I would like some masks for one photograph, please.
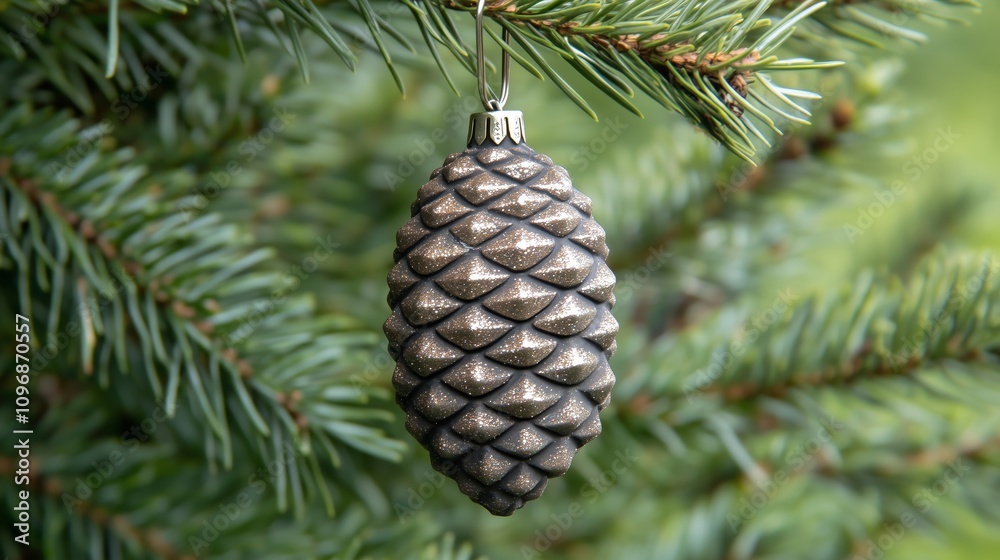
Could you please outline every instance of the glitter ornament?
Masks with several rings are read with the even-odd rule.
[[[615,379],[607,361],[614,351],[618,324],[611,314],[615,276],[604,261],[608,253],[604,231],[591,216],[591,199],[573,188],[566,171],[526,145],[521,114],[513,110],[473,114],[468,150],[450,156],[419,191],[409,220],[397,233],[396,263],[389,275],[391,316],[383,325],[396,366],[393,379],[399,405],[407,412],[406,429],[430,452],[433,467],[456,480],[461,491],[496,515],[508,515],[542,493],[549,478],[565,474],[576,451],[602,431],[598,413],[608,404]]]
[[[590,198],[573,188],[566,170],[526,145],[522,113],[502,110],[508,91],[509,55],[504,51],[502,93],[499,100],[489,96],[484,73],[481,0],[476,15],[479,94],[487,111],[471,115],[467,150],[450,155],[419,190],[408,222],[398,231],[395,264],[388,276],[390,315],[383,326],[396,367],[392,379],[398,403],[406,413],[406,430],[429,451],[432,467],[457,481],[460,490],[495,515],[509,515],[544,492],[548,479],[566,473],[577,450],[602,432],[599,414],[608,404],[615,379],[607,361],[616,349],[617,322],[611,314],[615,276],[605,262],[608,252],[603,228],[592,218]]]

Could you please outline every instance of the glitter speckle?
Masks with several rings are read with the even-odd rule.
[[[513,282],[490,295],[484,302],[485,307],[503,316],[520,321],[530,319],[547,306],[556,296],[558,292],[554,288],[522,278],[516,278]]]
[[[408,396],[412,391],[423,383],[423,379],[413,373],[404,363],[400,362],[395,368],[392,381],[398,395],[404,397]]]
[[[569,203],[583,212],[588,216],[592,216],[592,200],[587,196],[579,191],[575,191],[569,201]]]
[[[548,232],[561,237],[568,235],[576,229],[581,220],[581,216],[578,212],[564,204],[552,204],[543,211],[533,217],[530,221],[533,225],[540,227]]]
[[[610,300],[616,281],[615,275],[603,261],[598,261],[595,274],[588,281],[578,288],[578,292],[599,303],[605,302]]]
[[[605,350],[609,349],[614,342],[616,336],[619,331],[619,325],[617,321],[607,309],[602,309],[600,316],[596,324],[583,334],[583,338],[596,344]]]
[[[573,193],[573,188],[567,172],[561,167],[551,167],[540,177],[530,184],[531,188],[542,191],[560,200],[569,200]]]
[[[401,302],[400,307],[407,320],[415,326],[420,326],[443,318],[461,307],[461,302],[442,294],[431,285],[423,284],[416,288]]]
[[[516,367],[529,367],[538,363],[552,352],[557,344],[556,340],[529,329],[523,329],[512,334],[487,352],[486,356],[504,364]]]
[[[415,373],[425,376],[429,375],[447,367],[458,361],[463,355],[459,350],[444,343],[432,331],[425,331],[406,347],[403,354],[406,363]]]
[[[608,257],[608,249],[606,243],[606,234],[603,228],[593,220],[586,220],[577,232],[570,236],[570,239],[586,248],[591,252],[599,255],[603,258]]]
[[[486,401],[490,407],[518,418],[532,418],[556,403],[560,397],[560,393],[551,388],[544,385],[533,379],[531,375],[524,375],[512,386],[506,389],[500,394],[490,398]]]
[[[509,369],[487,360],[477,355],[471,360],[452,369],[442,377],[442,381],[462,392],[471,396],[480,396],[504,384],[513,375]]]
[[[463,408],[467,402],[462,395],[439,382],[432,382],[418,391],[414,399],[414,405],[428,420],[443,420]]]
[[[484,443],[492,440],[501,434],[513,425],[512,421],[495,412],[488,409],[480,403],[473,403],[466,408],[457,418],[451,426],[454,431],[475,442]]]
[[[587,395],[603,409],[608,403],[611,391],[615,383],[615,378],[609,366],[605,363],[599,366],[590,376],[586,381],[579,386],[579,390]]]
[[[535,457],[529,461],[529,464],[538,468],[545,472],[550,477],[559,476],[565,473],[569,468],[576,451],[576,445],[568,438],[563,438],[549,446]]]
[[[494,148],[487,148],[480,151],[477,155],[477,158],[482,164],[489,165],[506,159],[512,157],[512,153],[505,149],[492,147]]]
[[[578,285],[587,277],[593,264],[593,259],[581,250],[566,245],[560,248],[556,254],[542,265],[531,272],[531,276],[555,285],[568,288]]]
[[[515,468],[505,477],[500,486],[505,491],[516,496],[522,496],[535,488],[538,484],[542,483],[545,478],[538,470],[526,464],[522,463]]]
[[[596,315],[597,311],[593,304],[574,294],[568,294],[550,308],[533,323],[536,328],[554,334],[562,336],[569,336],[580,332],[588,326]]]
[[[425,204],[430,200],[446,190],[445,182],[438,176],[425,183],[418,191],[417,202],[421,204]]]
[[[410,267],[419,274],[426,275],[436,272],[469,251],[446,233],[434,236],[414,248],[407,256]]]
[[[453,266],[436,278],[435,282],[451,295],[466,300],[472,300],[489,292],[501,284],[508,278],[509,273],[487,263],[480,257],[476,255],[471,255],[467,259]]]
[[[473,210],[460,203],[455,195],[450,193],[435,200],[421,209],[420,216],[427,227],[436,228],[449,223],[467,214]]]
[[[473,450],[476,447],[446,428],[440,428],[431,438],[429,446],[443,458],[448,459],[453,459],[461,456]]]
[[[530,190],[522,188],[506,195],[491,205],[489,209],[505,214],[522,219],[529,217],[551,202],[550,197]]]
[[[390,286],[390,291],[387,300],[390,306],[395,306],[399,297],[420,280],[412,271],[405,260],[399,260],[390,271],[388,278],[388,282]]]
[[[485,257],[511,270],[522,271],[531,268],[551,253],[555,244],[552,239],[539,233],[521,227],[514,229],[508,230],[484,246],[481,252]]]
[[[465,199],[474,204],[479,205],[512,189],[515,185],[509,181],[490,173],[482,173],[468,180],[457,186],[455,190]]]
[[[469,246],[476,246],[492,238],[510,226],[510,222],[496,216],[483,212],[468,217],[462,220],[455,225],[451,227],[451,233],[459,240]]]
[[[589,416],[594,407],[590,402],[577,391],[571,391],[560,403],[550,409],[540,418],[535,421],[539,426],[567,436]]]
[[[420,218],[415,216],[408,221],[403,227],[398,230],[396,235],[397,245],[397,250],[401,251],[405,251],[429,234],[430,230],[425,227]]]
[[[450,183],[458,181],[474,174],[482,172],[482,170],[473,159],[468,156],[463,155],[447,165],[442,169],[442,173],[445,179]]]
[[[400,345],[404,343],[408,338],[416,332],[416,329],[410,326],[403,316],[400,309],[398,307],[383,324],[383,330],[390,342],[389,348],[394,352],[398,351]]]
[[[537,374],[557,382],[568,385],[574,385],[587,378],[599,364],[599,357],[595,352],[581,344],[568,343],[564,345],[544,362],[535,370]]]
[[[516,457],[527,458],[537,453],[552,441],[551,437],[546,434],[539,428],[529,422],[522,422],[516,427],[505,432],[494,444],[496,448]]]
[[[484,484],[491,485],[503,478],[515,465],[515,461],[488,447],[484,446],[472,453],[463,460],[463,466],[468,473]]]
[[[479,349],[492,343],[512,329],[514,325],[508,321],[499,318],[484,310],[480,307],[472,306],[465,309],[436,328],[437,332],[448,341],[466,350]]]
[[[495,168],[493,170],[520,182],[525,182],[539,173],[543,168],[543,166],[529,159],[522,158],[518,158]]]

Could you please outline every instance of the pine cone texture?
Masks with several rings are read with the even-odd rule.
[[[549,478],[565,474],[577,449],[601,433],[599,413],[608,404],[615,379],[607,360],[615,352],[618,323],[611,314],[615,276],[604,261],[608,253],[604,231],[591,216],[591,199],[573,188],[567,173],[549,158],[509,139],[498,145],[475,146],[450,156],[419,191],[410,219],[397,233],[396,263],[388,277],[391,314],[384,326],[391,354],[398,364],[392,377],[399,405],[407,412],[406,429],[429,451],[434,468],[457,481],[461,491],[495,515],[508,515],[542,494]]]

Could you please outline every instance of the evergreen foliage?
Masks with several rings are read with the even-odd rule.
[[[619,378],[601,436],[581,451],[569,473],[511,519],[493,519],[430,468],[425,452],[407,435],[392,397],[391,364],[380,329],[395,231],[405,219],[416,189],[449,153],[463,149],[468,113],[476,111],[471,1],[179,0],[11,0],[0,5],[0,330],[0,419],[14,419],[15,313],[31,324],[31,547],[14,542],[17,458],[12,443],[0,451],[1,550],[7,558],[382,558],[401,559],[542,558],[811,559],[943,557],[929,543],[935,534],[962,559],[995,551],[1000,513],[1000,362],[1000,247],[995,226],[998,198],[982,175],[950,176],[934,164],[967,133],[923,128],[914,108],[923,92],[899,88],[903,46],[925,40],[928,27],[978,18],[972,0],[499,0],[486,5],[492,59],[506,48],[517,63],[508,107],[524,110],[531,145],[567,167],[607,231],[622,331],[612,365]],[[955,76],[946,47],[932,43],[924,51],[935,76]],[[959,78],[984,92],[988,78]]]

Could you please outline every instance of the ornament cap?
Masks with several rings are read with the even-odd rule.
[[[475,147],[480,146],[489,141],[498,146],[508,137],[515,145],[525,142],[525,136],[523,114],[519,111],[489,111],[470,114],[468,142],[468,147]]]

